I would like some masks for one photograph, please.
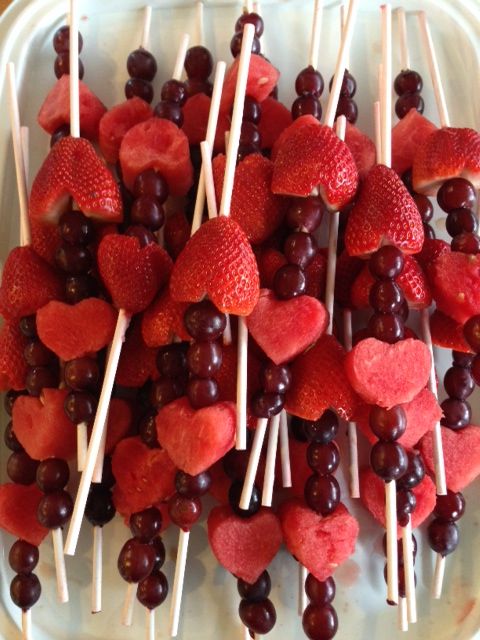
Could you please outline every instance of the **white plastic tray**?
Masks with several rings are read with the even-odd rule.
[[[5,62],[16,61],[22,123],[31,126],[31,170],[36,172],[48,149],[48,138],[36,124],[36,112],[54,81],[52,34],[64,21],[68,3],[55,0],[16,0],[0,21],[0,165],[4,168],[0,178],[0,258],[4,260],[8,249],[18,242],[17,202],[4,79]],[[119,621],[125,585],[117,573],[116,562],[120,548],[129,533],[119,518],[105,528],[104,611],[92,617],[90,612],[91,528],[85,523],[76,557],[67,561],[71,603],[59,606],[56,601],[54,573],[49,538],[42,546],[38,572],[43,586],[42,598],[33,610],[35,640],[108,640],[130,640],[143,636],[144,617],[141,605],[136,606],[133,629],[122,627]],[[480,619],[480,542],[478,494],[480,484],[477,480],[466,492],[467,512],[460,524],[462,543],[454,555],[448,558],[444,595],[440,602],[433,601],[429,594],[434,559],[423,534],[417,533],[419,552],[417,564],[419,623],[409,629],[414,639],[457,640],[479,639]],[[445,84],[452,123],[458,126],[480,127],[480,86],[479,63],[480,21],[478,0],[406,0],[403,5],[410,13],[421,7],[427,11]],[[385,605],[385,587],[382,575],[384,559],[380,546],[382,531],[359,506],[352,505],[361,522],[361,535],[355,555],[336,573],[337,595],[335,602],[340,621],[338,640],[380,640],[406,637],[397,631],[396,610]],[[140,43],[142,0],[84,0],[81,7],[86,82],[108,106],[123,99],[126,55]],[[234,578],[218,566],[210,553],[204,525],[193,528],[189,553],[179,639],[209,640],[242,638],[242,632],[237,612],[239,599]],[[292,103],[294,75],[306,64],[313,1],[262,2],[266,26],[263,41],[266,53],[281,71],[280,98],[288,105]],[[372,102],[377,87],[376,72],[380,57],[379,2],[362,0],[350,66],[358,81],[359,127],[372,134]],[[170,76],[179,35],[187,30],[195,38],[195,14],[192,2],[153,2],[152,47],[160,66],[155,85],[157,96],[162,82]],[[278,623],[269,636],[274,640],[303,638],[300,619],[297,614],[297,565],[287,552],[281,552],[270,567],[273,585],[272,598],[278,611]],[[237,3],[207,2],[205,13],[206,40],[216,59],[231,60],[228,46],[241,5]],[[8,591],[11,575],[6,558],[12,539],[0,534],[0,636],[5,640],[18,638],[19,611],[11,604]],[[339,31],[338,3],[327,3],[323,25],[319,67],[328,82],[333,70]],[[422,54],[417,21],[412,14],[407,15],[412,66],[424,76],[426,116],[438,122],[427,66]],[[172,581],[178,531],[172,528],[165,537],[167,548],[166,572]],[[158,637],[166,638],[169,600],[157,610]],[[4,482],[7,452],[1,443],[0,452],[1,477]],[[394,75],[399,71],[398,47],[395,42]],[[477,421],[480,407],[478,394],[473,401]],[[440,363],[440,375],[449,362],[446,357]]]

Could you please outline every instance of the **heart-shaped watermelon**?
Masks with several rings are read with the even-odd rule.
[[[25,540],[33,545],[38,546],[48,534],[49,530],[39,524],[37,517],[37,512],[38,506],[44,494],[40,490],[35,484],[29,486],[11,483],[0,485],[0,529],[3,529],[15,537]]]

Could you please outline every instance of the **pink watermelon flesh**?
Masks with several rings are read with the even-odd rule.
[[[412,108],[392,129],[392,168],[400,175],[413,166],[413,160],[418,148],[423,145],[426,139],[437,127],[415,109]]]
[[[305,505],[301,500],[293,499],[283,503],[279,510],[279,515],[285,544],[292,555],[312,573],[319,581],[324,581],[334,573],[338,567],[353,554],[359,531],[359,526],[357,521],[341,502],[333,514],[323,518]]]
[[[70,390],[45,388],[40,398],[27,396],[20,396],[14,404],[12,417],[13,421],[13,430],[17,438],[30,457],[40,460],[50,457],[56,457],[68,460],[73,459],[76,454],[76,428],[68,418],[64,410],[64,402]]]
[[[170,195],[177,196],[185,195],[193,184],[193,168],[191,163],[188,139],[184,132],[173,123],[168,120],[154,117],[138,124],[131,128],[125,135],[121,144],[119,156],[125,185],[131,192],[136,177],[145,170],[153,168],[163,176],[168,184]]]
[[[345,358],[345,368],[348,379],[357,393],[369,404],[377,404],[387,408],[413,400],[426,385],[429,378],[431,366],[431,358],[429,350],[423,342],[410,338],[392,345],[380,341],[374,338],[369,338],[359,341]]]
[[[206,139],[206,134],[211,102],[211,98],[203,93],[198,93],[187,100],[182,110],[184,118],[182,129],[185,134],[188,138],[190,145],[198,145]],[[215,134],[214,151],[216,153],[225,151],[225,132],[230,130],[230,117],[225,113],[220,113]]]
[[[107,425],[107,435],[105,447],[106,454],[111,454],[116,446],[128,433],[132,424],[132,410],[130,404],[125,400],[118,398],[112,398],[109,405]]]
[[[0,485],[0,528],[17,538],[22,539],[38,547],[50,531],[39,524],[37,518],[37,511],[39,503],[44,494],[35,484],[29,486],[11,483],[8,483]]]
[[[433,393],[428,389],[424,389],[410,402],[399,405],[405,410],[407,421],[407,427],[405,432],[398,442],[408,449],[413,448],[427,432],[431,431],[442,416],[442,411]],[[370,405],[364,405],[356,416],[356,421],[357,425],[365,437],[373,444],[377,441],[377,438],[371,430],[369,424]]]
[[[38,123],[47,133],[52,134],[63,125],[70,125],[70,98],[69,75],[63,75],[56,83],[50,91],[44,101],[37,116]],[[82,137],[92,140],[97,140],[99,133],[99,122],[107,110],[103,104],[88,87],[84,82],[79,81],[80,107],[80,128]]]
[[[261,145],[262,149],[271,149],[281,134],[292,122],[292,118],[290,110],[279,101],[271,97],[267,97],[261,105],[262,115],[258,127],[261,137]]]
[[[267,98],[277,83],[280,75],[277,69],[261,56],[252,53],[249,67],[246,91],[246,95],[261,103]],[[239,63],[239,55],[228,70],[225,77],[221,100],[220,111],[224,113],[229,112],[234,102]]]
[[[358,171],[360,179],[364,178],[376,162],[376,150],[374,142],[370,138],[354,125],[347,121],[345,141],[351,152],[355,161]]]
[[[229,506],[220,506],[212,509],[208,518],[208,537],[211,548],[215,556],[221,565],[235,576],[251,584],[256,581],[273,559],[278,551],[282,542],[282,533],[278,518],[270,509],[263,508],[253,516],[247,519],[241,518],[233,513]]]
[[[385,483],[369,468],[362,471],[360,475],[360,493],[362,502],[375,519],[385,528]],[[411,517],[413,530],[421,525],[432,512],[436,503],[436,486],[427,474],[423,481],[416,487],[412,490],[416,498],[417,503],[414,511]],[[401,527],[398,527],[397,534],[400,539],[401,536]]]
[[[196,475],[206,470],[221,458],[234,444],[236,418],[235,404],[228,402],[218,402],[210,406],[197,410],[192,408],[187,398],[183,397],[168,404],[159,410],[156,420],[158,441],[169,455],[178,468],[192,475]]]
[[[272,291],[262,288],[259,300],[252,313],[247,318],[247,325],[250,332],[257,343],[271,360],[278,364],[291,360],[304,351],[320,337],[326,329],[328,322],[328,313],[322,303],[316,299],[306,295],[286,300],[278,300]]]
[[[454,492],[463,491],[480,473],[480,427],[471,425],[463,429],[456,431],[443,427],[441,428],[447,487]],[[433,441],[433,434],[428,432],[420,442],[419,448],[429,472],[434,476],[435,472]]]
[[[441,255],[437,258],[431,268],[430,272],[433,288],[433,295],[438,309],[446,315],[452,318],[462,325],[472,316],[480,313],[480,255],[467,254],[459,252],[449,252]]]
[[[99,123],[99,144],[103,155],[108,162],[113,164],[118,161],[120,147],[124,136],[132,127],[139,123],[149,119],[153,116],[153,111],[150,105],[139,97],[136,96],[115,106],[105,113]]]

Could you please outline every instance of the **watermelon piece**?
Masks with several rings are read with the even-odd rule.
[[[292,360],[314,343],[326,330],[328,323],[328,313],[322,303],[316,299],[306,295],[292,298],[288,300],[280,300],[276,298],[273,292],[267,289],[261,289],[260,297],[253,311],[247,318],[247,324],[249,331],[257,343],[271,360],[278,364]]]
[[[480,255],[466,254],[459,252],[446,252],[437,258],[431,268],[431,277],[433,288],[433,295],[438,309],[462,325],[471,317],[480,313]]]
[[[480,473],[480,430],[478,426],[471,425],[463,429],[455,431],[445,427],[441,427],[441,432],[445,465],[446,483],[449,489],[454,492],[463,491]],[[433,434],[428,432],[420,442],[419,449],[423,457],[428,470],[434,477],[435,471],[433,441]]]
[[[223,462],[220,460],[209,469],[209,473],[211,478],[211,484],[209,490],[209,494],[220,504],[225,506],[229,505],[229,492],[232,482],[223,469]]]
[[[405,432],[398,441],[404,448],[409,449],[413,448],[425,434],[433,429],[442,416],[442,411],[433,393],[428,389],[424,389],[411,401],[400,405],[405,411],[407,423],[407,427]],[[369,424],[370,405],[364,405],[357,414],[355,418],[358,427],[371,444],[374,444],[378,439],[371,430]]]
[[[49,533],[48,529],[39,524],[37,517],[37,512],[38,506],[44,494],[35,484],[29,486],[11,483],[8,483],[0,485],[0,528],[6,531],[13,536],[24,540],[35,546],[39,546],[44,539]]]
[[[324,299],[325,295],[326,280],[327,274],[327,258],[322,248],[312,259],[305,269],[306,284],[305,295],[320,299]]]
[[[249,67],[246,91],[246,95],[261,103],[266,99],[277,84],[280,75],[277,69],[261,56],[252,53]],[[225,77],[222,93],[220,108],[220,112],[229,112],[234,102],[239,63],[239,55],[228,70]]]
[[[101,299],[92,297],[85,299],[74,305],[69,305],[53,300],[38,310],[36,320],[38,334],[42,342],[60,358],[66,361],[82,357],[99,351],[112,342],[118,313],[110,304]]]
[[[165,247],[168,251],[171,257],[176,260],[176,259],[185,247],[190,237],[191,230],[191,226],[183,212],[176,212],[167,218],[164,228],[164,233]]]
[[[107,162],[114,164],[118,161],[120,147],[124,136],[132,127],[153,117],[153,111],[151,107],[147,102],[136,96],[114,106],[103,115],[99,124],[99,143],[101,151]]]
[[[121,143],[119,157],[125,186],[132,192],[135,179],[139,174],[148,169],[155,169],[164,177],[168,184],[170,195],[177,196],[186,195],[193,183],[193,168],[191,163],[188,139],[184,132],[169,120],[154,117],[138,124],[131,128],[125,135]]]
[[[206,135],[211,102],[211,98],[203,93],[197,93],[188,99],[182,109],[184,119],[182,129],[188,138],[190,146],[198,145],[206,139]],[[218,119],[213,150],[215,153],[224,152],[225,148],[225,133],[230,130],[230,119],[227,113],[220,113]]]
[[[412,167],[414,158],[418,148],[422,146],[430,134],[438,128],[435,125],[416,110],[413,108],[392,128],[392,168],[400,175]]]
[[[262,103],[261,107],[262,111],[262,116],[258,125],[258,129],[261,136],[261,145],[262,149],[271,149],[281,134],[292,122],[292,118],[290,110],[279,101],[271,97],[267,97]]]
[[[134,319],[127,333],[120,357],[115,379],[116,383],[122,386],[128,387],[139,388],[145,384],[150,379],[156,379],[158,376],[158,371],[156,365],[156,360],[158,349],[147,346],[144,341],[142,335],[142,330],[140,317]]]
[[[436,259],[442,254],[451,252],[450,244],[443,240],[435,238],[433,239],[425,237],[422,249],[415,257],[421,266],[430,283],[430,270]]]
[[[48,133],[52,134],[62,126],[70,124],[70,98],[69,75],[63,75],[56,83],[45,98],[37,117],[38,124]],[[91,140],[97,140],[99,133],[99,124],[102,117],[108,110],[83,81],[79,81],[80,121],[81,136]]]
[[[355,345],[345,358],[345,368],[346,374],[352,386],[365,402],[388,408],[398,404],[409,402],[414,399],[427,384],[430,375],[431,365],[431,356],[427,347],[423,342],[410,338],[394,344],[388,344],[373,338],[367,338]]]
[[[302,442],[290,437],[289,446],[291,473],[292,486],[291,487],[291,492],[294,497],[303,500],[304,498],[304,491],[306,482],[313,473],[312,469],[308,466],[307,459],[307,454],[308,442]]]
[[[465,339],[463,332],[463,324],[458,323],[453,319],[447,316],[437,309],[436,309],[430,317],[430,326],[432,342],[436,346],[465,353],[472,353],[472,349]]]
[[[125,512],[127,503],[133,512],[142,510],[157,503],[168,499],[175,491],[174,481],[176,472],[175,466],[165,451],[160,449],[151,449],[144,444],[139,437],[131,437],[122,440],[117,445],[112,456],[112,469],[116,482],[116,491],[124,500],[121,513]]]
[[[345,142],[349,148],[356,164],[360,179],[364,178],[376,162],[376,150],[374,142],[356,126],[347,121],[345,137]]]
[[[42,460],[49,457],[56,457],[71,460],[76,456],[76,428],[68,418],[64,410],[64,402],[70,390],[44,388],[40,398],[28,396],[20,396],[14,403],[12,416],[13,424],[13,430],[17,438],[30,457],[37,460]]]
[[[220,506],[212,509],[209,515],[207,524],[209,541],[212,551],[220,564],[235,576],[251,584],[255,582],[277,554],[282,542],[282,532],[278,518],[270,509],[262,508],[254,515],[246,519],[235,515],[229,506]]]
[[[125,400],[118,398],[112,398],[109,405],[107,423],[107,434],[105,448],[105,452],[107,455],[111,454],[116,446],[127,434],[132,426],[133,414],[130,404]]]
[[[285,544],[292,555],[320,581],[324,581],[334,573],[338,567],[350,557],[354,551],[359,532],[359,526],[357,521],[341,502],[334,513],[326,517],[321,516],[309,508],[302,500],[292,499],[283,503],[279,510],[279,515]]]
[[[192,408],[187,398],[183,397],[168,404],[159,410],[156,420],[158,442],[167,452],[178,468],[192,475],[196,475],[206,470],[224,455],[234,445],[236,417],[235,405],[230,402],[219,402],[198,410]]]
[[[375,474],[370,468],[361,471],[360,476],[360,494],[362,502],[367,509],[376,520],[385,528],[385,482]],[[429,476],[425,475],[423,481],[412,490],[417,501],[416,506],[411,516],[412,524],[412,528],[415,529],[421,525],[432,512],[436,503],[436,489],[435,485]],[[402,532],[401,527],[397,527],[397,538],[401,538]]]

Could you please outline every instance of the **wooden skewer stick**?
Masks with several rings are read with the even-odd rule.
[[[70,33],[69,44],[70,48],[69,53],[69,66],[70,72],[69,76],[70,88],[70,135],[73,137],[80,137],[80,117],[79,94],[79,61],[78,38],[79,23],[78,0],[70,0]]]
[[[320,45],[320,39],[322,22],[323,12],[323,0],[315,0],[314,5],[314,11],[312,23],[312,27],[308,60],[308,64],[317,70]]]
[[[179,536],[179,542],[176,562],[170,614],[170,635],[175,638],[178,634],[178,631],[183,588],[184,583],[186,562],[188,550],[188,545],[190,533],[180,529]]]
[[[346,0],[346,2],[340,6],[340,22],[342,38],[346,23],[346,17],[348,13],[349,7],[349,0]],[[348,53],[345,60],[345,65],[348,70],[350,66],[350,51]]]
[[[239,503],[240,508],[245,510],[249,508],[253,487],[255,480],[264,439],[268,422],[268,418],[258,418],[256,427],[246,472],[242,492]]]
[[[205,42],[204,31],[204,4],[202,1],[198,1],[195,3],[196,9],[196,15],[197,37],[197,41],[198,45],[203,46]]]
[[[287,488],[292,487],[291,468],[290,461],[289,442],[287,414],[284,408],[280,415],[280,450],[282,474],[282,487]]]
[[[447,107],[443,85],[437,59],[429,26],[427,20],[426,15],[424,11],[419,11],[418,16],[422,41],[426,51],[429,68],[433,86],[441,127],[450,127],[450,120]]]
[[[103,562],[103,527],[97,526],[93,526],[93,569],[91,601],[91,607],[92,613],[99,613],[102,609],[102,584]]]
[[[272,503],[275,474],[275,467],[279,435],[280,419],[280,413],[274,416],[273,416],[270,422],[269,435],[264,480],[262,496],[262,506],[271,507]]]
[[[133,614],[136,595],[137,587],[137,583],[128,583],[127,590],[122,610],[121,619],[121,624],[125,626],[132,626],[133,620]]]
[[[408,614],[406,598],[400,597],[399,601],[398,610],[398,622],[399,630],[403,632],[408,632]]]
[[[298,610],[298,615],[302,616],[305,610],[308,605],[308,600],[305,589],[305,583],[308,576],[308,570],[299,562],[299,587]]]
[[[32,631],[32,621],[31,608],[26,610],[22,610],[22,640],[33,640]]]
[[[189,44],[190,38],[189,34],[183,34],[177,54],[174,69],[172,75],[172,79],[180,81],[182,76],[186,54]]]
[[[412,535],[412,527],[411,518],[409,517],[407,525],[402,528],[402,541],[404,564],[405,584],[408,619],[409,624],[413,624],[417,622],[416,589],[415,586],[414,553]]]
[[[69,594],[66,573],[65,560],[63,552],[63,536],[61,528],[52,529],[52,535],[54,554],[56,572],[57,588],[57,595],[60,603],[65,603],[69,601]]]
[[[149,50],[150,44],[150,37],[152,14],[152,7],[148,4],[144,9],[143,25],[142,30],[141,47],[144,49]]]
[[[434,578],[432,588],[432,594],[435,599],[441,599],[445,571],[446,557],[441,555],[442,554],[437,554],[434,574]]]
[[[358,450],[357,427],[355,422],[349,420],[348,426],[349,460],[350,496],[355,499],[360,498],[359,465],[358,460]],[[347,351],[351,351],[352,347],[352,311],[346,308],[343,312],[344,334],[344,344]]]
[[[155,640],[155,609],[146,608],[146,640]]]
[[[398,28],[400,48],[401,56],[400,55],[401,63],[401,69],[406,70],[410,69],[410,57],[409,53],[407,33],[406,16],[405,10],[401,7],[396,10],[398,22]]]
[[[200,142],[200,146],[202,161],[202,168],[204,172],[204,179],[207,203],[209,220],[218,216],[215,190],[213,177],[212,162],[211,156],[212,154],[211,149],[207,140]]]

